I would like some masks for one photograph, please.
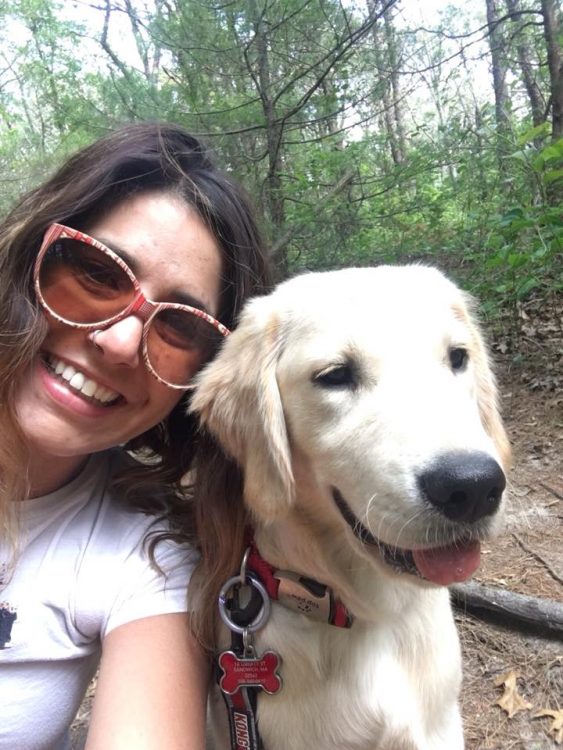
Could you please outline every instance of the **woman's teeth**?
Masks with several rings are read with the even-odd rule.
[[[48,361],[52,370],[64,380],[75,390],[90,398],[95,399],[106,406],[120,398],[120,394],[109,389],[88,378],[82,373],[63,361],[51,356]]]

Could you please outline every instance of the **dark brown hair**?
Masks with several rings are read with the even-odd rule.
[[[9,513],[11,501],[27,495],[25,440],[19,429],[13,407],[15,391],[37,355],[46,331],[45,319],[36,301],[32,283],[33,266],[45,230],[53,221],[83,230],[122,201],[136,194],[151,191],[171,192],[193,207],[216,239],[222,253],[223,271],[219,318],[229,328],[233,327],[244,300],[249,296],[263,292],[269,284],[269,272],[260,234],[247,197],[235,182],[218,170],[203,144],[177,124],[142,122],[122,126],[72,156],[51,178],[24,196],[0,226],[0,426],[3,438],[0,444],[0,473],[2,480],[0,499],[0,535],[14,532]],[[230,476],[237,483],[237,472],[207,436],[198,436],[196,418],[186,414],[187,395],[160,424],[131,441],[129,448],[152,457],[120,481],[122,486],[140,509],[168,517],[177,536],[183,538],[191,537],[191,504],[185,501],[187,490],[181,483],[192,466],[195,453],[199,451],[201,468],[212,465],[219,476]]]

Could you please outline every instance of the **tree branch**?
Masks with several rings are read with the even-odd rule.
[[[351,169],[347,171],[339,181],[325,194],[321,200],[317,202],[312,216],[316,216],[323,211],[327,203],[339,193],[347,187],[354,177],[355,171]],[[293,237],[309,223],[304,221],[294,224],[287,230],[283,236],[273,243],[271,250],[271,254],[274,261],[279,256],[281,252],[289,243]]]
[[[522,595],[503,589],[485,586],[473,581],[469,581],[461,584],[456,584],[450,587],[453,603],[458,610],[469,613],[486,620],[530,633],[563,640],[563,605],[553,600]]]

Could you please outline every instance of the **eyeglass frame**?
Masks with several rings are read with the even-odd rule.
[[[140,345],[144,362],[152,376],[165,385],[176,390],[190,390],[196,386],[190,384],[181,386],[167,382],[154,370],[148,355],[147,339],[150,326],[156,315],[163,309],[169,309],[185,311],[207,322],[226,338],[231,331],[219,321],[201,309],[180,303],[164,302],[157,302],[146,297],[136,276],[124,260],[108,247],[88,234],[59,223],[52,223],[46,230],[35,262],[33,275],[35,292],[42,307],[52,318],[70,327],[86,331],[103,330],[132,315],[139,317],[144,325]],[[94,323],[79,323],[67,320],[52,310],[43,297],[39,278],[42,261],[52,244],[62,238],[82,242],[95,248],[110,257],[126,274],[133,284],[134,297],[123,311],[107,319]]]

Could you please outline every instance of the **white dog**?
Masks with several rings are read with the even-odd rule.
[[[271,295],[250,301],[219,355],[203,372],[191,406],[245,473],[244,498],[253,520],[255,545],[260,555],[285,583],[305,575],[312,592],[307,603],[306,585],[289,592],[285,602],[273,602],[270,619],[253,639],[257,654],[272,650],[281,656],[282,691],[258,696],[258,728],[266,750],[459,750],[464,746],[457,702],[461,679],[460,653],[446,585],[470,577],[479,562],[479,541],[488,538],[499,526],[509,447],[497,409],[495,387],[483,343],[466,295],[436,270],[424,266],[384,267],[306,274],[281,284]],[[324,608],[314,582],[326,585],[334,603],[340,601],[354,620],[352,627],[343,629],[293,610],[304,603],[305,609]],[[213,719],[217,748],[229,748],[227,722]]]

